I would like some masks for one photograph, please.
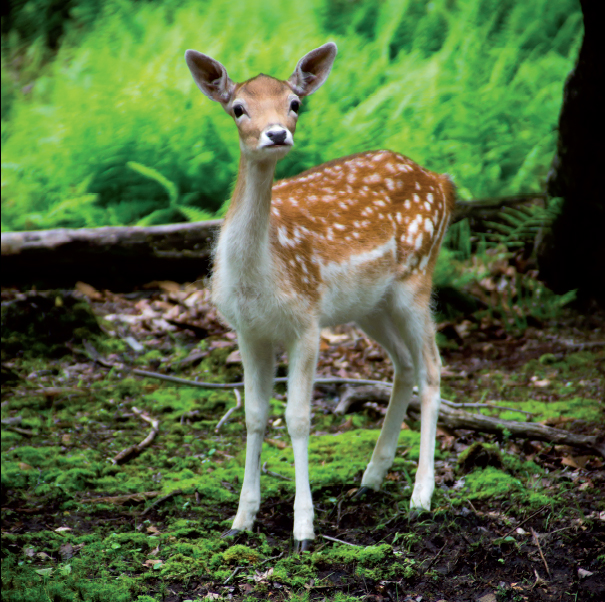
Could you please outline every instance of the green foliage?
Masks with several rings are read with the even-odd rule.
[[[278,166],[278,177],[292,175],[327,160],[358,151],[382,147],[400,151],[427,167],[452,174],[464,199],[540,189],[555,146],[554,130],[562,97],[562,85],[574,61],[583,30],[578,0],[541,0],[534,2],[479,0],[437,0],[430,2],[315,0],[302,5],[276,1],[239,4],[235,14],[217,2],[150,3],[112,0],[102,4],[81,0],[71,3],[67,16],[56,15],[63,27],[58,50],[49,61],[46,12],[51,0],[29,0],[3,38],[2,69],[2,230],[154,223],[205,219],[216,214],[229,196],[239,153],[236,131],[229,117],[199,93],[182,58],[185,48],[198,48],[223,62],[234,80],[241,81],[261,71],[286,79],[303,53],[333,38],[339,46],[339,55],[327,86],[304,102],[295,150]],[[25,49],[19,32],[30,31]]]

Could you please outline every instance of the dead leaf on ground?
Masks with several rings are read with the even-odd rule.
[[[88,298],[92,300],[101,300],[103,297],[101,293],[96,289],[92,286],[84,282],[78,281],[75,285],[76,290],[77,290]]]
[[[280,449],[284,449],[288,447],[288,444],[284,441],[282,441],[270,438],[265,438],[264,441],[269,444]]]
[[[580,469],[584,468],[587,462],[590,458],[590,456],[577,456],[575,457],[569,456],[562,458],[561,463],[564,465],[566,465],[576,469],[580,468]]]
[[[150,533],[155,534],[160,533],[159,529],[152,525],[151,525],[146,528],[147,532]]]
[[[242,359],[240,353],[241,352],[237,349],[235,350],[229,354],[225,361],[226,366],[227,365],[240,364],[242,363]]]
[[[73,557],[74,553],[74,549],[71,543],[65,543],[60,546],[59,554],[64,561],[69,559]]]

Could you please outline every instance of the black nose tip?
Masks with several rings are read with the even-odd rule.
[[[268,138],[276,145],[280,145],[284,144],[288,133],[284,130],[271,130],[267,132]]]

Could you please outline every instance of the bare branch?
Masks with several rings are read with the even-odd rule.
[[[236,405],[232,408],[228,410],[218,423],[215,429],[215,432],[218,432],[223,424],[226,423],[230,416],[236,411],[242,408],[242,400],[240,392],[234,388],[233,391],[235,395],[236,399]]]
[[[115,464],[122,463],[134,455],[138,455],[143,449],[149,446],[159,431],[159,421],[150,417],[141,410],[135,407],[131,408],[139,417],[152,425],[152,428],[149,434],[138,444],[132,445],[119,452],[111,461]]]

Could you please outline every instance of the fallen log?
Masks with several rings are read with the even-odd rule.
[[[143,227],[110,227],[7,232],[1,234],[1,251],[3,267],[1,279],[2,285],[36,285],[40,288],[72,288],[75,282],[84,281],[98,288],[110,288],[115,291],[156,280],[167,279],[180,282],[193,281],[208,274],[210,266],[212,250],[222,219],[202,222]],[[536,193],[469,201],[458,201],[452,223],[468,217],[473,222],[496,220],[501,208],[532,202],[545,198],[543,194]]]
[[[438,424],[454,429],[467,429],[485,433],[502,434],[505,429],[514,437],[546,441],[555,444],[563,444],[587,449],[605,458],[605,440],[596,436],[582,435],[575,434],[564,430],[550,427],[534,422],[521,422],[501,419],[477,413],[472,413],[452,407],[442,402],[439,414]],[[355,387],[347,386],[343,388],[339,404],[334,411],[338,414],[343,414],[349,411],[354,404],[369,401],[389,403],[392,386],[386,385],[368,385]],[[420,411],[420,403],[417,395],[413,395],[408,411],[415,417],[419,417]]]
[[[71,288],[78,279],[90,283],[99,288],[130,286],[155,280],[168,279],[180,281],[193,281],[208,273],[212,247],[222,220],[212,220],[205,222],[145,227],[108,227],[85,229],[66,229],[1,233],[2,285],[36,284],[46,288],[66,287]]]

